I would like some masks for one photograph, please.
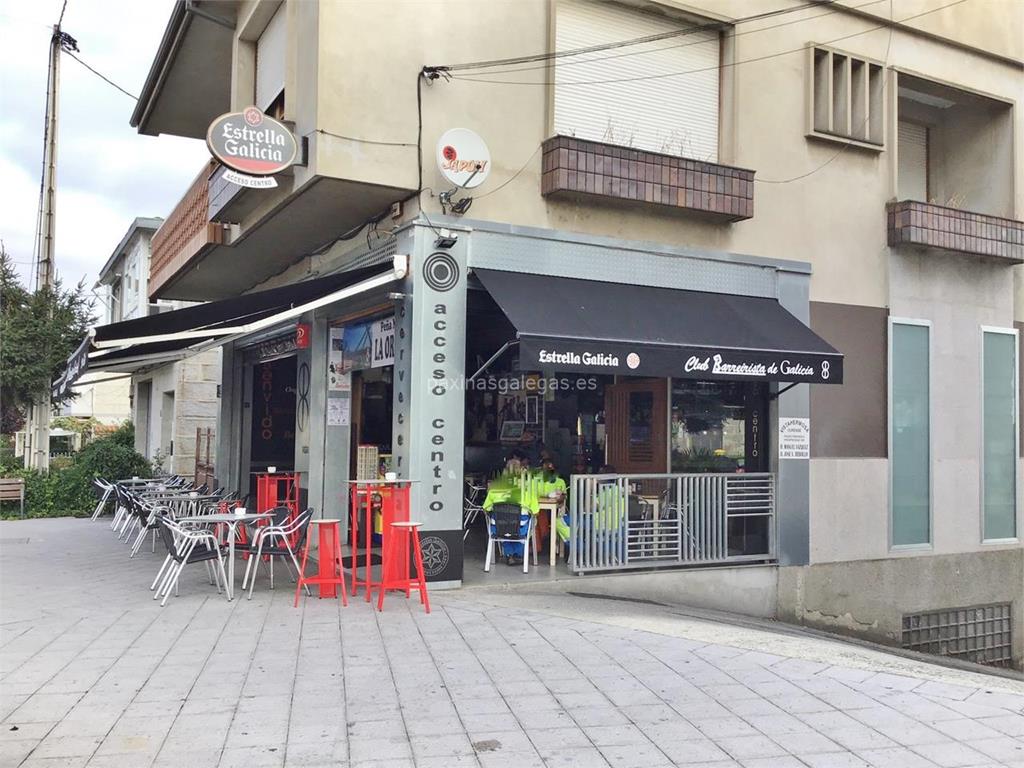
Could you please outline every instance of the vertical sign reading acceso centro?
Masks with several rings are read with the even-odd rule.
[[[285,125],[266,115],[256,107],[249,107],[242,111],[223,114],[212,122],[207,133],[207,145],[212,155],[226,167],[241,173],[256,176],[271,176],[284,170],[294,163],[298,149],[295,137]]]

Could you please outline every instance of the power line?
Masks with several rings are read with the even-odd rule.
[[[361,143],[384,146],[409,147],[416,147],[419,145],[414,142],[394,142],[348,136],[321,129],[316,129],[310,133],[316,133],[344,140]]]
[[[63,2],[58,22],[57,23],[57,27],[60,27],[62,24],[64,16],[66,11],[68,0],[63,0]]]
[[[91,72],[125,95],[138,102],[138,97],[134,95],[95,69],[73,53],[73,52],[65,50],[68,55]]]
[[[557,63],[559,68],[606,61],[673,50],[708,43],[707,38],[699,40],[661,47],[590,58],[577,61],[567,61]],[[730,40],[747,35],[759,33],[797,24],[804,23],[842,12],[842,10],[832,10],[823,13],[744,31],[736,31],[727,36]],[[486,75],[511,74],[516,72],[533,71],[540,69],[548,69],[548,64],[535,67],[524,67],[487,72]],[[843,10],[859,10],[868,6],[879,4],[888,0],[870,0],[858,6],[844,6]],[[800,6],[786,11],[807,10],[812,6]],[[755,18],[748,19],[738,19],[733,24],[740,24]],[[455,76],[459,79],[469,79],[459,76]]]
[[[766,184],[781,185],[795,182],[806,178],[818,172],[828,166],[847,150],[853,143],[853,141],[846,141],[835,153],[824,162],[809,171],[787,179],[779,180],[772,180],[755,178],[755,182]],[[892,24],[889,24],[889,34],[882,69],[885,78],[883,81],[881,98],[884,103],[893,73],[887,71],[889,62],[894,34]],[[858,127],[859,132],[865,127],[870,119],[869,114]],[[893,15],[893,0],[889,0],[889,13],[891,22]]]
[[[516,81],[469,77],[452,74],[451,78],[465,82],[474,82],[504,85],[542,86],[570,86],[597,85],[654,80],[712,71],[719,71],[725,68],[763,61],[783,56],[806,51],[808,46],[800,47],[747,59],[684,71],[632,77],[587,81]],[[886,24],[882,24],[818,43],[822,45],[827,45],[889,27],[893,24],[899,24],[958,5],[969,0],[954,0],[956,1]]]
[[[635,45],[639,45],[708,30],[719,29],[723,26],[723,22],[715,21],[646,36],[564,51],[556,51],[511,58],[433,67],[428,69],[447,72],[466,69],[480,69],[511,64],[532,63],[538,61],[545,61]],[[747,22],[803,10],[808,6],[797,6],[795,7],[778,9],[737,19],[734,23]]]

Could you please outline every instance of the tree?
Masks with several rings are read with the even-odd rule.
[[[0,401],[3,405],[4,432],[23,418],[35,399],[43,392],[48,390],[52,381],[61,374],[68,358],[81,342],[93,322],[91,298],[87,297],[84,280],[73,289],[65,290],[59,279],[53,289],[45,288],[33,294],[22,285],[9,255],[0,242]],[[55,408],[71,399],[72,395],[54,403]]]

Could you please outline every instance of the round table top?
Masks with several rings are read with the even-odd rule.
[[[220,523],[243,522],[274,517],[272,513],[267,512],[263,513],[248,513],[244,514],[226,513],[218,513],[180,518],[178,522],[197,522]]]
[[[334,524],[339,523],[342,521],[339,519],[314,519],[310,520],[310,524]]]
[[[397,522],[392,522],[391,525],[392,527],[413,528],[422,525],[422,523],[417,521],[401,521]]]

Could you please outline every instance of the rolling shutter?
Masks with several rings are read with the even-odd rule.
[[[719,32],[704,30],[652,42],[557,59],[555,69],[554,128],[559,134],[702,160],[717,161],[719,118]],[[556,20],[556,50],[563,51],[686,29],[694,24],[609,3],[586,0],[558,0]],[[637,79],[671,74],[675,76]]]
[[[928,128],[921,124],[904,121],[898,121],[898,199],[904,200],[928,201]]]
[[[256,62],[255,93],[256,107],[265,111],[285,88],[285,64],[286,24],[285,3],[282,2],[257,42]]]

